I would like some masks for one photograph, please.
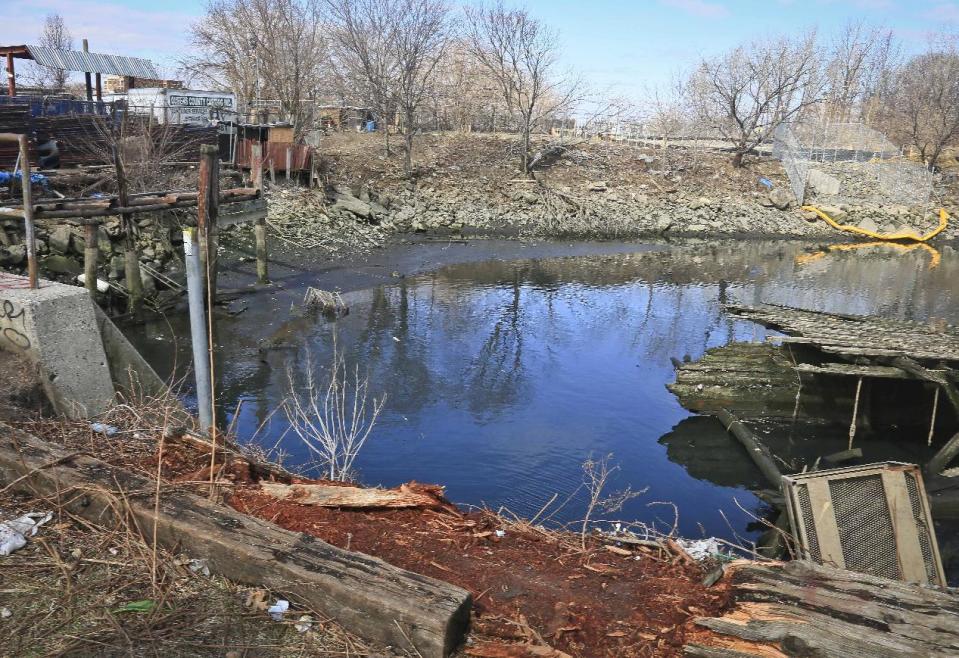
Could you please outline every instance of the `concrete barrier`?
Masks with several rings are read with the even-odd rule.
[[[41,280],[41,288],[34,290],[24,288],[0,289],[0,349],[22,354],[38,367],[45,392],[56,410],[71,418],[93,416],[106,410],[114,398],[115,392],[109,363],[104,349],[94,303],[85,289]]]

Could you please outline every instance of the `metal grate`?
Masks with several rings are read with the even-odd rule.
[[[935,568],[935,559],[931,540],[933,529],[929,528],[923,511],[917,480],[913,475],[906,473],[906,486],[911,506],[912,514],[917,527],[919,542],[927,575],[929,582],[937,582],[937,576]]]
[[[945,585],[945,578],[920,470],[916,465],[892,462],[796,474],[782,477],[783,489],[790,521],[801,551],[808,559],[859,572],[911,582]]]
[[[815,529],[814,518],[808,490],[807,486],[801,485],[798,489],[798,495],[803,524],[807,532],[808,553],[810,558],[819,564],[822,561],[818,538]]]
[[[882,576],[893,579],[901,579],[895,537],[881,477],[877,475],[829,481],[829,486],[846,568],[854,571]]]

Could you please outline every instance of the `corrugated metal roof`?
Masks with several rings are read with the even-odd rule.
[[[130,76],[142,78],[159,79],[159,75],[154,66],[149,60],[115,55],[69,50],[65,50],[33,45],[27,45],[28,52],[34,60],[40,65],[71,71]]]

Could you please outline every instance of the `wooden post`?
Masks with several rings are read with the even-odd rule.
[[[136,227],[132,213],[121,213],[121,224],[124,240],[124,263],[125,277],[128,295],[128,311],[135,315],[139,313],[142,307],[143,295],[142,279],[139,264],[139,256],[136,246]],[[117,183],[119,207],[124,208],[128,207],[128,187],[118,145],[113,143],[113,154]]]
[[[85,287],[92,297],[97,293],[97,264],[99,255],[98,242],[98,224],[91,222],[84,225],[85,238],[84,259],[84,281]]]
[[[93,93],[91,75],[89,71],[84,72],[85,78],[86,97],[88,101],[93,101]],[[84,53],[89,52],[88,40],[85,37],[82,41],[83,49]],[[86,60],[83,64],[87,65]]]
[[[286,150],[286,180],[289,181],[291,180],[293,159],[292,156],[292,147],[288,146]]]
[[[16,96],[15,70],[14,65],[14,57],[12,53],[8,53],[6,56],[6,66],[7,82],[8,96],[12,97]]]
[[[208,278],[209,304],[215,303],[217,283],[217,226],[219,195],[219,154],[217,145],[201,145],[200,154],[197,212],[198,231],[200,240],[200,251],[203,269]]]
[[[258,218],[255,224],[255,242],[257,277],[258,284],[268,284],[268,271],[267,228],[265,218]],[[262,144],[257,142],[252,145],[251,156],[251,175],[253,187],[262,194]]]
[[[95,97],[98,102],[102,102],[103,98],[102,89],[102,78],[101,73],[97,72],[95,75]]]
[[[28,265],[28,276],[30,289],[38,289],[38,274],[34,220],[34,210],[32,201],[31,168],[29,157],[29,144],[27,135],[18,135],[17,140],[19,145],[21,168],[21,183]]]

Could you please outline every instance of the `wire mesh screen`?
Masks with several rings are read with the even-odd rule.
[[[901,579],[901,574],[898,562],[896,539],[881,477],[876,475],[866,477],[831,480],[829,485],[846,568],[854,571],[882,576],[893,579]]]
[[[824,121],[805,121],[780,125],[774,133],[773,155],[782,162],[797,200],[801,204],[809,200],[821,203],[856,203],[915,206],[926,204],[932,191],[932,174],[920,164],[908,160],[896,146],[881,133],[860,123],[832,123]]]
[[[933,530],[928,527],[923,509],[919,491],[919,486],[914,475],[906,474],[905,478],[912,514],[918,530],[918,537],[926,571],[928,582],[933,583],[938,582],[938,575],[936,571],[936,564],[932,546],[932,534]]]

